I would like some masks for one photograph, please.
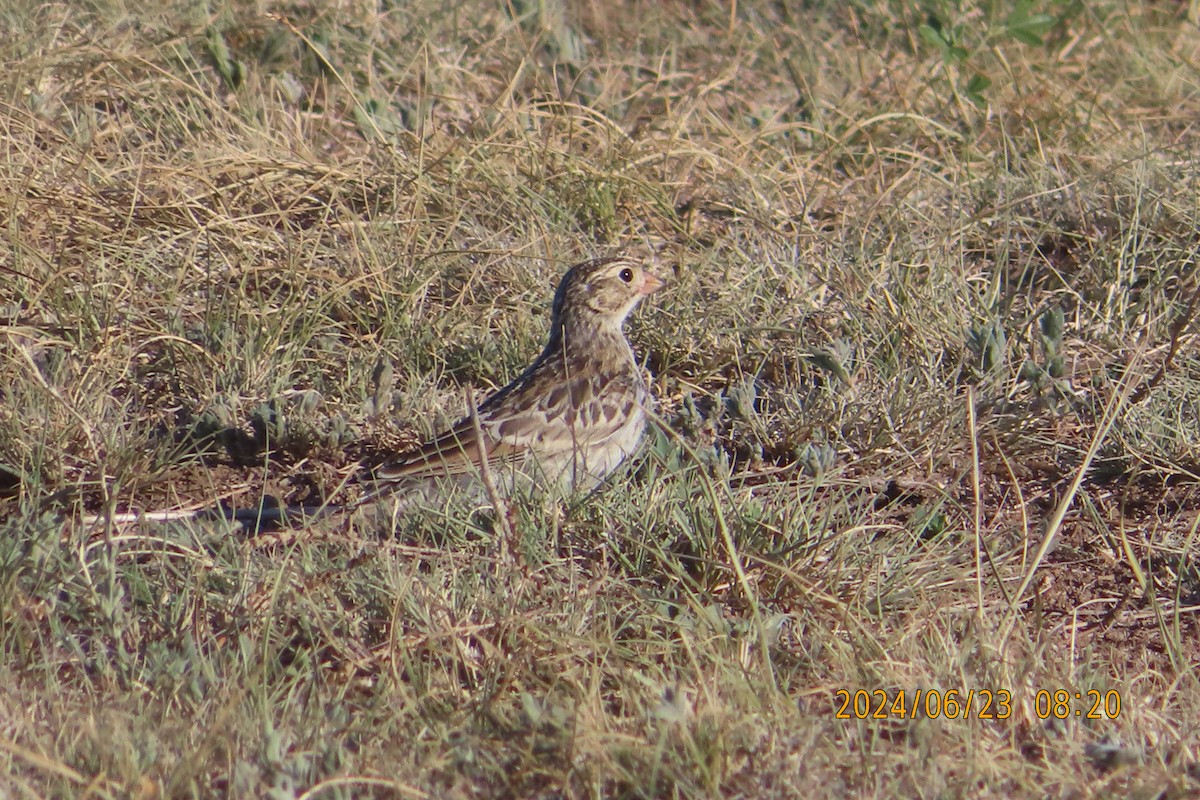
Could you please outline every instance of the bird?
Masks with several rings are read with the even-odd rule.
[[[473,499],[490,498],[489,479],[496,493],[510,495],[518,489],[570,491],[593,490],[639,447],[654,403],[642,372],[623,330],[624,321],[642,300],[666,284],[637,259],[621,256],[596,259],[573,265],[560,280],[552,305],[549,337],[540,355],[514,380],[485,399],[453,426],[421,445],[387,461],[362,480],[367,490],[349,505],[285,506],[270,497],[250,508],[219,507],[197,511],[139,511],[85,519],[89,522],[108,521],[121,524],[182,519],[225,519],[253,532],[285,525],[302,524],[396,498],[390,510],[403,513],[418,501],[445,500],[448,490],[468,494]]]
[[[621,256],[586,261],[572,266],[561,279],[553,299],[549,335],[541,354],[509,384],[496,391],[447,430],[375,469],[372,486],[360,501],[369,502],[388,497],[443,497],[448,489],[483,497],[489,477],[501,494],[510,494],[522,487],[534,490],[588,491],[595,488],[640,446],[653,402],[642,371],[622,328],[626,319],[640,301],[664,286],[664,282],[637,259]]]

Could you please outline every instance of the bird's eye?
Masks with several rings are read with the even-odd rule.
[[[625,268],[619,273],[619,277],[623,282],[628,283],[632,281],[633,277],[633,271],[629,268]]]

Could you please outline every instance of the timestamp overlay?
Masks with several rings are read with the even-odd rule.
[[[1007,689],[972,689],[854,690],[842,688],[834,692],[834,718],[849,720],[888,720],[925,718],[1008,720],[1013,714],[1014,692]],[[1079,691],[1058,688],[1037,690],[1033,695],[1032,707],[1035,715],[1041,720],[1075,718],[1093,720],[1117,719],[1122,711],[1122,699],[1119,691],[1094,689]]]

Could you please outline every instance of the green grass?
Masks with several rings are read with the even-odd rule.
[[[1200,792],[1197,512],[1200,370],[1196,350],[1200,40],[1195,9],[1177,4],[485,2],[310,6],[160,4],[145,12],[102,0],[77,5],[9,4],[0,21],[0,794],[16,797],[1186,797]],[[265,492],[295,503],[346,499],[357,465],[419,438],[464,411],[464,392],[502,386],[540,350],[554,283],[571,262],[619,251],[642,253],[673,281],[630,320],[630,339],[653,373],[660,427],[630,470],[593,498],[514,504],[511,541],[493,514],[458,506],[392,524],[364,517],[249,538],[203,522],[118,527],[85,521],[104,511],[251,502]],[[889,692],[1007,690],[1012,712],[1004,719],[837,719],[841,689]],[[1117,719],[1042,720],[1038,691],[1120,693]]]

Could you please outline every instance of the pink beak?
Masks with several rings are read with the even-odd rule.
[[[647,296],[661,288],[665,285],[664,281],[651,273],[644,271],[643,276],[642,284],[639,290],[639,294],[643,296]]]

